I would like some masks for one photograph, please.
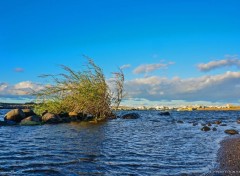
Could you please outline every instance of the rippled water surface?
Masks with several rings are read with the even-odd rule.
[[[191,112],[171,112],[171,117],[167,116],[159,116],[157,111],[137,111],[141,116],[139,119],[131,120],[118,119],[98,124],[76,123],[54,125],[32,126],[0,126],[0,175],[107,175],[179,175],[183,174],[192,175],[199,175],[209,172],[216,164],[216,154],[219,147],[219,142],[225,137],[224,130],[230,128],[240,129],[240,125],[235,122],[240,115],[239,111],[217,112],[201,112],[197,111]],[[228,126],[219,126],[217,131],[201,132],[201,124],[210,121],[221,120]],[[7,110],[0,110],[1,120]],[[176,123],[176,120],[184,120],[183,124]],[[199,122],[197,126],[191,125],[193,121]],[[119,114],[123,114],[127,112],[119,112]]]

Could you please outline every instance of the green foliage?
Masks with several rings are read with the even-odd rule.
[[[107,83],[104,75],[102,69],[95,64],[89,57],[88,62],[82,71],[75,71],[68,67],[63,65],[61,67],[66,72],[56,75],[43,75],[42,77],[46,78],[50,77],[54,84],[46,86],[43,90],[34,93],[37,97],[38,102],[41,102],[35,106],[35,113],[40,114],[47,110],[52,113],[71,112],[90,114],[98,118],[106,118],[112,115],[111,105],[112,106],[118,107],[122,99],[124,76],[122,71],[114,73],[115,77],[112,79],[115,85],[113,90],[110,89]]]

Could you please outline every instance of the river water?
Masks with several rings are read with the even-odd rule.
[[[80,123],[34,126],[0,126],[0,175],[59,175],[69,175],[73,176],[84,175],[157,175],[201,175],[207,173],[217,166],[216,159],[219,142],[228,135],[223,133],[225,129],[233,128],[239,130],[240,128],[236,121],[240,115],[239,111],[224,111],[212,112],[214,111],[171,112],[171,116],[158,116],[159,111],[136,111],[142,117],[132,120],[120,119],[110,120],[107,122],[96,124]],[[228,126],[218,126],[217,131],[201,132],[201,123],[211,122],[215,120],[221,120]],[[0,120],[3,120],[3,116],[8,110],[0,110]],[[198,126],[193,126],[192,121],[198,122]],[[120,111],[119,115],[126,113],[128,111]],[[181,120],[185,123],[176,123],[177,120]]]

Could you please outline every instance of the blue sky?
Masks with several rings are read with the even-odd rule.
[[[240,1],[236,0],[180,0],[85,0],[43,0],[39,1],[27,0],[0,0],[0,73],[0,101],[14,101],[25,96],[12,90],[34,85],[43,81],[37,77],[44,73],[60,73],[58,64],[65,64],[77,70],[84,61],[82,53],[94,59],[96,63],[102,67],[107,76],[118,67],[128,64],[132,66],[125,69],[126,79],[126,88],[129,93],[129,100],[124,103],[145,105],[152,104],[172,104],[181,102],[192,103],[206,102],[213,103],[239,103],[240,94],[237,90],[239,84],[238,72],[239,68],[240,24]],[[203,63],[211,65],[210,61],[217,61],[214,66],[206,70],[198,68],[198,64]],[[182,86],[180,82],[196,88],[185,92],[179,90],[189,90]],[[221,79],[206,86],[205,83],[209,77],[213,80]],[[140,66],[144,67],[145,71],[136,72],[133,71]],[[201,80],[202,84],[196,85],[195,80]],[[234,89],[234,94],[228,94],[229,89]],[[177,77],[181,81],[175,86]],[[151,66],[150,72],[145,70]],[[214,93],[214,96],[209,96],[209,93]],[[140,90],[137,95],[135,90]],[[162,81],[163,77],[167,80]]]

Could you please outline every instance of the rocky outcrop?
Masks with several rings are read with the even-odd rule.
[[[15,109],[10,111],[5,115],[4,120],[7,121],[11,121],[16,122],[18,123],[22,121],[20,120],[22,120],[26,117],[24,112],[20,109]]]
[[[45,113],[42,117],[42,122],[49,123],[59,123],[60,121],[60,117],[58,115],[51,113]]]
[[[130,113],[123,115],[122,118],[125,119],[136,119],[140,118],[140,115],[137,113]]]
[[[232,129],[228,129],[228,130],[223,131],[227,134],[233,135],[238,134],[240,133],[236,130]]]

